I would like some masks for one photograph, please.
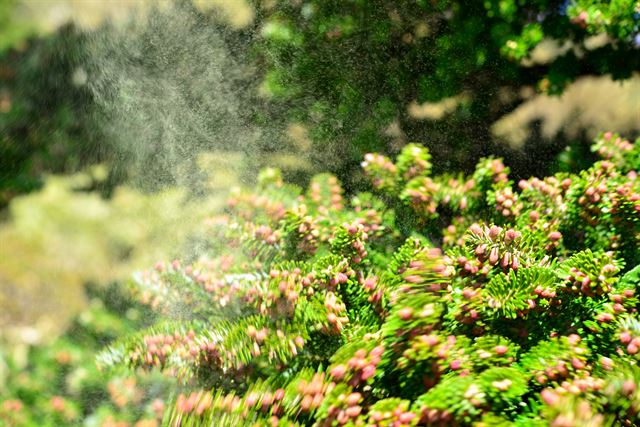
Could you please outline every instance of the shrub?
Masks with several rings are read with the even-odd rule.
[[[313,178],[308,191],[284,183],[276,169],[262,171],[255,192],[238,191],[231,197],[227,214],[208,221],[212,252],[188,265],[176,260],[138,274],[133,282],[141,300],[168,317],[166,321],[122,339],[100,355],[102,365],[164,370],[182,380],[165,421],[172,425],[303,426],[429,426],[636,425],[640,411],[639,383],[640,325],[638,310],[640,216],[639,141],[633,144],[610,132],[599,137],[592,149],[602,158],[585,171],[511,182],[508,168],[497,158],[481,159],[472,175],[432,175],[429,151],[418,144],[407,145],[395,161],[378,154],[367,154],[362,165],[374,189],[345,200],[338,179],[324,173]]]
[[[45,324],[48,332],[60,333],[67,325],[70,317],[77,314],[85,302],[83,285],[87,283],[108,283],[125,280],[129,277],[132,270],[142,268],[158,257],[170,257],[190,252],[197,253],[200,242],[192,236],[199,232],[201,222],[213,211],[218,211],[225,205],[227,188],[237,182],[237,176],[230,164],[238,161],[239,155],[220,152],[198,157],[202,165],[200,171],[206,170],[213,173],[206,175],[208,196],[194,198],[186,189],[173,187],[149,194],[130,186],[116,186],[107,200],[91,190],[102,185],[106,177],[106,168],[98,166],[68,176],[48,175],[41,190],[13,198],[8,208],[8,220],[0,224],[0,330],[9,334],[13,328],[37,324],[40,334]]]

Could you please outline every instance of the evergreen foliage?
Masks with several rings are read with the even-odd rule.
[[[284,183],[275,169],[262,172],[256,192],[238,191],[231,199],[226,214],[207,221],[211,253],[187,265],[177,259],[136,275],[133,285],[141,300],[168,316],[166,321],[120,340],[101,353],[101,365],[163,370],[181,380],[164,423],[177,426],[428,426],[635,425],[640,422],[637,357],[640,352],[640,324],[637,299],[640,232],[639,140],[632,144],[614,133],[600,134],[593,149],[603,158],[583,172],[522,180],[516,187],[501,159],[482,159],[471,176],[432,176],[428,149],[415,144],[407,145],[395,161],[378,154],[367,155],[362,165],[373,190],[344,200],[338,180],[327,174],[314,177],[308,191]]]

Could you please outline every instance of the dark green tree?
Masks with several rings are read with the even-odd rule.
[[[27,39],[20,48],[10,49],[0,53],[0,206],[4,206],[13,195],[36,188],[40,185],[40,175],[45,171],[58,173],[74,171],[83,165],[101,160],[104,155],[100,134],[95,128],[88,108],[92,97],[82,82],[82,76],[78,74],[81,64],[81,48],[86,36],[72,26],[65,26],[49,37]]]
[[[540,92],[558,94],[578,76],[611,74],[615,79],[627,78],[640,67],[640,57],[637,43],[639,12],[637,1],[555,0],[452,1],[448,0],[352,0],[344,1],[307,0],[303,1],[256,2],[263,20],[261,53],[266,66],[265,88],[275,101],[289,106],[291,117],[309,125],[314,143],[314,161],[352,183],[351,175],[362,154],[368,150],[398,151],[385,131],[395,121],[409,141],[424,141],[431,149],[436,170],[463,169],[469,171],[480,156],[492,153],[501,155],[510,154],[491,139],[490,126],[523,102],[523,88],[534,88]],[[444,120],[416,120],[407,108],[411,103],[435,102],[447,99],[449,113]],[[519,178],[546,168],[561,147],[555,147],[549,152],[529,152],[515,172]],[[532,51],[545,39],[555,40],[560,47],[552,60],[543,63],[532,61]],[[585,40],[598,34],[606,40],[596,48],[586,48]]]

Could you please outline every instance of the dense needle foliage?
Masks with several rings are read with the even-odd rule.
[[[640,249],[640,145],[606,132],[592,146],[600,160],[583,172],[510,182],[508,169],[499,158],[481,159],[472,175],[432,175],[429,150],[417,144],[408,144],[394,161],[380,154],[368,154],[361,165],[372,184],[371,191],[345,200],[338,179],[325,173],[314,177],[307,191],[283,182],[277,170],[264,170],[254,192],[238,191],[229,202],[228,214],[206,222],[212,245],[211,255],[199,259],[161,263],[135,277],[135,287],[142,301],[166,316],[167,321],[126,337],[101,354],[101,364],[163,370],[181,380],[164,421],[171,426],[440,426],[463,425],[494,426],[575,426],[636,425],[640,420],[640,391],[638,298]]]

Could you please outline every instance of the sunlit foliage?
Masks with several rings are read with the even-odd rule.
[[[207,232],[214,243],[211,253],[192,263],[158,262],[153,269],[138,273],[132,283],[137,296],[167,319],[145,330],[122,338],[99,356],[100,364],[169,372],[183,384],[164,419],[170,425],[320,425],[324,426],[541,425],[630,425],[637,424],[640,338],[638,311],[640,219],[639,142],[633,143],[611,132],[600,135],[592,149],[601,159],[583,172],[511,182],[508,169],[499,158],[481,159],[472,175],[433,175],[429,150],[417,144],[409,144],[395,160],[376,154],[367,155],[361,165],[372,184],[371,191],[346,199],[335,176],[317,175],[306,190],[284,183],[277,170],[262,171],[257,189],[233,194],[226,215],[210,218]]]

